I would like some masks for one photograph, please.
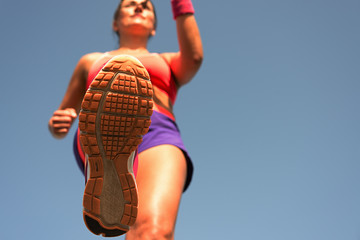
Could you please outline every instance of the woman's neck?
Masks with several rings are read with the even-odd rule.
[[[132,49],[120,47],[121,48],[108,52],[111,55],[123,55],[121,54],[130,55],[136,57],[149,54],[149,51],[146,49]]]
[[[141,36],[133,36],[135,35],[129,36],[128,36],[124,34],[122,35],[120,35],[119,44],[119,51],[125,51],[131,53],[131,52],[138,53],[148,53],[147,47],[148,39],[147,37]]]
[[[134,55],[145,54],[149,53],[149,51],[145,48],[130,48],[121,46],[116,50],[112,51],[113,53]]]

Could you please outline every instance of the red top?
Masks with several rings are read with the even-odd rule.
[[[152,84],[162,91],[168,95],[171,101],[172,105],[174,104],[176,99],[177,93],[177,87],[172,73],[169,64],[158,54],[156,53],[146,54],[147,55],[138,56],[137,59],[142,63],[149,73]],[[95,62],[89,71],[86,88],[88,89],[92,81],[99,71],[105,65],[107,61],[111,59],[113,56],[109,54],[104,54],[104,56]]]

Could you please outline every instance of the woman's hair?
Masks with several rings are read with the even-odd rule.
[[[123,0],[120,0],[120,2],[118,6],[115,11],[113,18],[114,21],[118,19],[120,10],[122,6]],[[154,4],[153,4],[151,0],[147,0],[150,2],[151,2],[153,8],[154,18],[154,30],[156,30],[157,26],[157,17]],[[115,32],[118,37],[119,35],[119,33],[117,32]]]

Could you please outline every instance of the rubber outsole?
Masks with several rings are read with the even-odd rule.
[[[85,223],[89,230],[95,234],[107,237],[118,236],[127,232],[130,226],[135,223],[138,207],[137,187],[133,173],[133,160],[137,146],[141,143],[143,135],[148,131],[151,121],[153,103],[152,98],[153,92],[149,75],[145,68],[136,58],[129,56],[115,56],[106,63],[94,79],[86,93],[83,100],[79,117],[80,141],[84,151],[87,156],[90,170],[90,176],[86,184],[83,200],[83,214]]]

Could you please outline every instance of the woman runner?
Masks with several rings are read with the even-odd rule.
[[[155,35],[157,21],[154,6],[150,0],[121,0],[114,14],[113,29],[119,37],[119,48],[105,53],[94,52],[84,55],[77,64],[62,102],[49,121],[49,130],[55,138],[62,138],[66,136],[75,118],[79,115],[79,129],[75,135],[74,152],[79,165],[85,173],[87,181],[83,201],[84,208],[83,213],[86,226],[95,234],[106,236],[116,236],[126,233],[126,239],[173,239],[177,214],[182,193],[189,185],[192,175],[192,164],[181,139],[172,110],[178,89],[190,81],[199,69],[203,57],[202,44],[194,13],[194,9],[190,0],[171,0],[173,14],[176,24],[180,51],[171,53],[149,53],[147,46],[149,38]],[[136,184],[133,174],[133,168],[136,176]]]

